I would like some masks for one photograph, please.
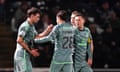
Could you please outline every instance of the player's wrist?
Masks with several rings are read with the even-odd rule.
[[[93,58],[91,57],[89,57],[88,60],[93,60]]]
[[[44,32],[45,34],[48,33],[49,30],[47,28]]]
[[[28,48],[27,52],[31,54],[32,52],[31,48]]]

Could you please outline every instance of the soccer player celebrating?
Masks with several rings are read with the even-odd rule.
[[[66,11],[62,10],[58,12],[56,17],[57,21],[56,20],[57,24],[49,35],[45,37],[37,39],[35,39],[35,42],[39,43],[48,42],[46,41],[51,41],[55,43],[55,48],[53,57],[50,68],[50,72],[72,72],[73,70],[73,62],[72,58],[73,52],[74,45],[73,47],[74,34],[74,30],[75,30],[71,24],[67,22],[68,20],[68,15]]]
[[[36,37],[37,38],[47,35],[50,31],[52,27],[52,25],[51,25],[46,29],[48,30],[46,30],[42,33],[41,34],[37,34],[36,30],[35,29],[34,24],[38,22],[40,18],[40,11],[36,8],[33,7],[31,8],[27,11],[27,16],[28,16],[26,21],[21,24],[18,31],[17,44],[16,50],[14,56],[14,72],[32,72],[32,67],[30,59],[30,54],[33,56],[39,56],[39,52],[38,54],[37,49],[32,48],[34,38]]]
[[[71,17],[70,21],[71,19],[71,24],[74,26],[76,26],[75,21],[75,16],[79,15],[79,12],[76,10],[71,13]]]
[[[85,22],[85,20],[84,16],[80,13],[78,14],[74,17],[74,22],[75,24],[73,25],[77,26],[78,29],[75,31],[75,48],[74,59],[73,57],[74,61],[74,68],[75,72],[93,72],[90,66],[92,65],[92,61],[93,51],[93,44],[92,37],[90,31],[87,27],[84,26]],[[86,61],[87,54],[86,56],[87,53],[88,55],[88,64]]]

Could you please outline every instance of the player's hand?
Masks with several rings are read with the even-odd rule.
[[[38,51],[38,49],[32,49],[30,53],[35,57],[39,56],[40,55]]]
[[[54,26],[52,25],[54,24],[50,24],[49,26],[48,24],[47,30],[46,28],[47,33],[51,32]]]
[[[54,26],[52,25],[54,24],[52,24],[48,25],[48,26],[45,30],[45,31],[39,34],[34,38],[38,39],[36,38],[41,38],[49,34],[52,30]]]
[[[92,59],[88,59],[88,65],[91,66],[92,66]]]

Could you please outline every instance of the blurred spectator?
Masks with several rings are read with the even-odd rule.
[[[114,33],[112,28],[110,24],[108,24],[105,28],[105,30],[102,35],[103,37],[103,47],[104,45],[103,49],[104,47],[103,52],[104,56],[103,57],[105,65],[106,63],[109,67],[113,67],[114,66],[112,65],[116,63],[114,62],[116,58],[114,55],[115,53],[116,55],[116,47],[117,49],[116,40],[116,35]]]
[[[18,7],[14,15],[14,16],[11,21],[11,28],[13,32],[17,32],[17,30],[20,24],[24,21],[26,16],[24,15],[26,15],[26,11],[29,7],[28,3],[26,2],[21,2],[23,3],[19,6],[21,7]]]
[[[110,8],[110,5],[108,1],[103,1],[101,5],[101,7],[96,10],[98,14],[97,22],[100,26],[104,28],[106,24],[108,22],[108,18],[109,20],[111,16],[110,17],[111,12],[114,12],[113,9]]]
[[[47,8],[46,1],[44,0],[36,0],[35,5],[35,6],[41,10],[42,11],[48,11],[48,6]]]
[[[102,29],[99,25],[95,23],[95,18],[93,17],[87,16],[87,19],[89,27],[90,27],[93,32],[97,32],[97,34],[101,34],[104,30],[105,29]],[[91,25],[89,25],[89,24],[90,24]]]
[[[120,32],[120,19],[115,12],[112,12],[110,16],[111,16],[109,20],[110,23],[112,28],[114,29],[112,30],[119,30]]]
[[[26,17],[26,12],[29,7],[28,3],[26,2],[22,2],[20,6],[19,6],[14,14],[14,15],[11,20],[11,29],[13,32],[13,38],[16,39],[17,35],[17,31],[20,24],[25,20],[27,16]]]
[[[20,1],[15,1],[13,2],[9,0],[6,0],[6,17],[7,15],[6,20],[6,24],[10,26],[11,26],[10,21],[11,23],[11,20],[15,13],[16,9],[20,6],[22,2]]]
[[[56,15],[61,8],[61,7],[57,5],[55,6],[51,9],[51,11],[50,16],[52,20],[54,25],[56,25]]]
[[[49,15],[47,13],[43,13],[43,14],[39,23],[35,25],[36,28],[38,32],[40,32],[44,31],[47,27],[47,26],[51,24],[52,22],[50,19]]]
[[[117,40],[116,38],[117,46],[120,47],[120,33],[119,35],[120,29],[120,17],[118,17],[116,13],[112,12],[114,13],[111,13],[111,19],[110,17],[109,22],[113,30],[114,34],[115,36],[116,34],[116,36]]]
[[[5,15],[6,16],[5,12],[6,14],[5,7],[5,0],[0,0],[0,21],[5,21],[5,17],[6,19]]]
[[[120,17],[120,1],[115,1],[117,2],[113,4],[113,8],[115,11],[118,17]]]

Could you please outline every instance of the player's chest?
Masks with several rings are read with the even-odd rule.
[[[30,38],[34,38],[35,34],[35,32],[34,28],[30,28],[27,32],[26,37]]]
[[[76,34],[76,38],[82,40],[88,40],[89,36],[89,32],[85,31],[80,31]]]

